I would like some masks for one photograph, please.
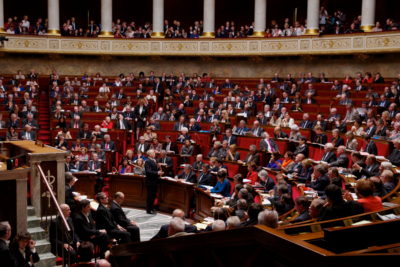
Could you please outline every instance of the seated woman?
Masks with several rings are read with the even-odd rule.
[[[275,188],[268,193],[272,196],[271,199],[276,200],[280,200],[282,195],[285,193],[289,193],[291,196],[292,192],[292,186],[289,184],[284,180],[284,176],[281,174],[277,174],[276,177],[277,184],[273,187]]]
[[[354,133],[350,131],[348,131],[345,135],[347,139],[346,145],[346,149],[357,151],[358,151],[358,142],[355,137]]]
[[[111,113],[112,112],[112,108],[111,103],[107,102],[104,107],[103,109],[105,111],[103,112],[107,112]]]
[[[17,131],[16,133],[14,127],[9,127],[7,132],[6,133],[6,141],[15,141],[19,140],[18,135]]]
[[[96,143],[97,139],[96,135],[92,135],[90,138],[90,142],[87,147],[88,151],[95,151],[96,147]]]
[[[273,151],[271,154],[271,158],[268,165],[267,164],[266,168],[277,169],[281,169],[282,165],[282,160],[280,158],[280,153],[277,151]]]
[[[229,117],[228,112],[225,110],[224,109],[221,113],[220,120],[221,123],[225,123],[225,129],[227,129],[231,127],[231,121]]]
[[[212,89],[212,94],[214,95],[221,94],[220,87],[218,86],[217,85],[213,91]]]
[[[227,151],[227,155],[225,160],[237,162],[240,158],[240,152],[238,150],[236,145],[235,144],[231,144],[233,145],[230,145],[230,149]]]
[[[118,168],[118,172],[122,174],[128,173],[132,173],[132,166],[128,165],[128,159],[127,157],[123,157],[120,164]]]
[[[153,137],[152,141],[154,142],[150,145],[150,150],[154,150],[156,154],[161,152],[162,148],[162,144],[158,142],[160,141],[158,139],[157,137]]]
[[[334,129],[333,131],[332,129],[332,134],[331,143],[332,143],[334,147],[338,148],[339,146],[343,146],[344,144],[344,140],[340,135],[339,136],[340,132],[338,129]]]
[[[263,187],[266,189],[262,190],[263,193],[267,193],[275,187],[275,182],[272,178],[268,176],[268,172],[264,170],[261,170],[258,174],[259,179],[255,184],[255,186],[259,187]]]
[[[57,134],[57,135],[61,135],[60,134],[64,136],[66,140],[67,139],[72,139],[72,137],[69,131],[68,132],[68,128],[64,127],[64,129],[63,127],[61,132],[60,130]]]
[[[285,208],[283,212],[283,214],[288,212],[294,208],[295,206],[294,200],[293,199],[291,195],[292,194],[284,193],[281,197],[281,201],[285,204]]]
[[[60,118],[65,116],[65,114],[61,112],[62,108],[59,106],[57,106],[53,115],[53,118],[60,119]],[[65,124],[66,125],[65,120],[64,121]],[[63,128],[63,127],[59,127],[59,128]],[[64,127],[67,127],[65,125]]]
[[[352,131],[354,135],[359,136],[361,136],[361,134],[364,130],[364,129],[362,126],[361,128],[362,122],[361,120],[354,122],[354,126],[352,126],[351,131]]]
[[[367,106],[372,107],[374,107],[378,105],[378,104],[375,100],[375,99],[374,95],[370,94],[369,97],[369,101],[367,102]]]
[[[25,94],[24,92],[24,96],[22,100],[21,99],[21,104],[24,105],[26,105],[28,101],[29,99],[30,101],[29,94],[27,91]]]
[[[118,115],[119,115],[117,107],[112,107],[112,111],[110,115],[110,119],[113,120],[118,120]]]
[[[64,135],[60,134],[56,137],[58,137],[58,140],[55,141],[55,147],[59,149],[63,149],[61,148],[64,147],[68,150],[68,143],[65,139]]]
[[[302,165],[303,169],[302,173],[296,174],[293,176],[297,178],[297,180],[303,183],[306,183],[307,181],[311,181],[311,175],[313,174],[314,170],[312,166],[311,161],[307,159],[305,159],[302,161]]]
[[[212,136],[213,136],[212,140],[215,141],[218,134],[219,135],[221,133],[221,129],[219,125],[219,121],[216,119],[214,119],[212,123],[214,124],[210,127],[210,130],[209,130]]]
[[[257,167],[256,163],[252,162],[251,162],[249,163],[248,164],[248,171],[246,179],[250,180],[250,182],[253,186],[258,180],[258,173],[255,171]]]
[[[284,116],[283,120],[282,118],[281,121],[280,126],[283,127],[290,127],[294,125],[294,119],[289,116],[291,115],[287,112]]]
[[[289,135],[289,140],[294,141],[299,141],[302,135],[301,134],[299,131],[299,127],[295,124],[294,124],[289,128],[291,128],[290,137]]]
[[[114,127],[114,123],[112,122],[110,117],[108,116],[107,116],[101,125],[101,128],[113,129]]]
[[[87,154],[87,148],[85,147],[81,147],[80,150],[81,154],[79,156],[79,160],[82,161],[89,161],[89,156]]]
[[[108,94],[107,94],[104,92],[100,92],[96,97],[96,99],[109,99]]]
[[[293,106],[289,109],[292,111],[299,112],[303,112],[303,110],[301,106],[300,107],[300,103],[297,99],[294,106],[293,104]]]
[[[106,83],[103,83],[101,87],[99,89],[99,93],[103,93],[101,92],[106,93],[110,93],[110,91],[109,87],[107,87]]]
[[[225,197],[230,197],[230,183],[226,177],[226,172],[220,171],[217,174],[217,178],[218,180],[214,188],[208,190],[205,192],[216,193],[223,195]]]
[[[386,126],[390,126],[392,121],[390,118],[390,113],[388,111],[384,111],[383,113],[382,111],[382,116],[381,118],[383,122],[383,125]]]
[[[365,214],[367,212],[371,212],[381,210],[383,209],[382,203],[382,199],[381,198],[377,196],[373,196],[373,194],[375,190],[375,186],[373,182],[369,179],[361,179],[357,182],[355,190],[357,197],[357,202],[363,206]],[[345,197],[346,199],[351,201],[353,198],[351,194],[347,193],[346,192]]]
[[[141,150],[138,150],[137,156],[134,157],[132,161],[134,163],[136,163],[138,159],[143,159],[141,160],[145,161],[148,159],[142,154]]]
[[[134,169],[133,168],[133,173],[137,175],[144,175],[146,174],[145,170],[145,166],[144,161],[142,158],[139,158],[135,164],[136,165]]]
[[[32,264],[41,261],[37,251],[35,247],[36,242],[32,240],[31,234],[28,232],[20,232],[14,237],[11,248],[11,251],[13,255],[16,267],[35,266]]]
[[[293,159],[294,155],[293,156],[293,152],[289,151],[287,151],[284,156],[284,160],[281,167],[284,173],[287,173],[292,167],[295,163]]]
[[[74,141],[73,143],[70,150],[73,151],[78,151],[82,148],[80,147],[85,147],[85,145],[80,141],[82,140],[78,138],[75,143]]]
[[[187,163],[188,161],[188,157],[192,157],[193,155],[193,151],[194,149],[192,145],[191,144],[190,140],[186,139],[184,144],[181,149],[180,154],[180,155],[184,157],[184,162]]]
[[[273,114],[271,119],[269,123],[268,124],[272,126],[280,126],[281,124],[280,112],[279,111],[275,111]]]
[[[214,157],[218,158],[220,155],[220,150],[219,150],[221,146],[221,142],[220,141],[216,141],[211,149],[210,149],[208,154],[207,157]]]
[[[176,103],[174,103],[174,100],[172,96],[170,97],[168,97],[168,101],[165,102],[167,102],[165,106],[168,105],[170,108],[175,107],[176,107]]]
[[[154,139],[152,138],[157,138],[157,134],[152,132],[152,127],[150,126],[151,127],[147,127],[146,130],[147,132],[143,135],[146,141],[151,141]]]

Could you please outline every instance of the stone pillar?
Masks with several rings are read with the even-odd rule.
[[[204,0],[203,17],[203,32],[201,38],[215,38],[215,0]]]
[[[60,19],[59,4],[59,0],[48,0],[48,28],[47,33],[48,35],[59,36],[61,35],[60,30]]]
[[[27,231],[28,225],[26,212],[22,212],[26,210],[27,210],[27,199],[23,196],[26,196],[27,192],[27,173],[22,173],[22,174],[21,178],[16,180],[17,206],[17,231],[20,232]]]
[[[2,0],[0,0],[0,34],[2,33],[6,33],[6,29],[4,27],[4,1]]]
[[[250,37],[264,37],[264,33],[266,28],[266,13],[267,1],[265,0],[255,0],[255,4],[254,21],[255,25],[254,26],[254,31],[252,36]]]
[[[376,4],[376,0],[363,0],[362,3],[362,16],[361,29],[365,32],[371,32],[372,30],[375,26],[375,20]]]
[[[307,13],[307,26],[306,35],[318,35],[319,33],[319,24],[320,4],[320,0],[308,0]]]
[[[112,26],[112,0],[101,0],[101,31],[99,37],[112,37],[114,36]]]
[[[163,38],[165,37],[164,28],[164,0],[153,0],[153,30],[151,34],[151,37],[156,38]]]

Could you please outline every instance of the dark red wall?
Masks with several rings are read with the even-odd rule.
[[[227,21],[234,21],[237,27],[252,23],[254,18],[254,0],[216,0],[216,26],[219,27]],[[164,0],[164,17],[172,24],[174,19],[179,20],[186,29],[194,24],[194,21],[203,19],[203,1],[197,0]],[[100,0],[76,0],[60,1],[60,24],[73,16],[76,18],[77,22],[80,27],[86,27],[88,18],[88,10],[90,19],[94,19],[96,23],[100,22],[101,7]],[[113,20],[120,19],[127,22],[134,21],[137,26],[142,25],[147,21],[152,21],[152,1],[126,0],[113,0]],[[276,20],[281,27],[286,16],[292,21],[295,8],[298,8],[298,21],[303,22],[307,15],[307,0],[280,0],[278,1],[267,1],[267,24],[269,27],[271,20]],[[5,19],[16,15],[20,21],[23,15],[28,15],[32,25],[40,15],[43,19],[47,17],[47,0],[37,0],[33,1],[17,0],[11,1],[4,1]],[[339,8],[346,14],[349,22],[356,16],[361,13],[362,0],[321,0],[321,2],[326,8],[330,14]],[[376,19],[382,23],[389,17],[400,20],[400,15],[397,11],[400,4],[398,0],[377,0],[377,8]]]

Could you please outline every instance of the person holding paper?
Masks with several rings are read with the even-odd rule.
[[[377,196],[373,196],[374,190],[375,192],[375,187],[374,182],[369,179],[362,179],[357,182],[355,190],[357,197],[357,202],[363,206],[364,210],[365,213],[369,212],[382,210],[383,209],[382,202],[381,198]],[[345,196],[346,200],[350,201],[354,200],[351,194],[347,192],[346,192]]]
[[[226,178],[226,172],[222,171],[218,171],[217,175],[218,181],[214,188],[208,190],[205,192],[213,193],[217,193],[222,195],[225,197],[229,197],[230,195],[230,184],[228,180]]]
[[[190,164],[186,164],[182,173],[174,177],[176,178],[174,179],[178,179],[185,182],[188,182],[196,184],[197,183],[197,179],[196,172],[195,174],[192,170],[192,166]]]
[[[101,190],[103,186],[103,179],[101,176],[102,162],[98,161],[98,154],[93,152],[91,158],[93,159],[89,161],[87,165],[90,172],[96,172],[96,192],[101,192]]]

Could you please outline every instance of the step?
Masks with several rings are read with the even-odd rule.
[[[30,216],[34,216],[35,214],[35,208],[32,206],[28,206],[27,209],[27,215]]]
[[[39,254],[51,252],[51,246],[50,242],[45,239],[41,239],[43,240],[36,240],[36,244],[35,247],[37,251]]]
[[[28,228],[27,230],[31,235],[33,240],[39,240],[44,239],[46,238],[46,234],[45,230],[44,230],[40,227],[35,227],[31,228]]]
[[[46,252],[48,253],[39,254],[40,260],[39,262],[34,264],[35,267],[43,267],[56,266],[56,257],[50,252]]]
[[[28,228],[31,228],[40,227],[40,219],[38,217],[34,216],[28,216],[27,221],[28,219]]]

